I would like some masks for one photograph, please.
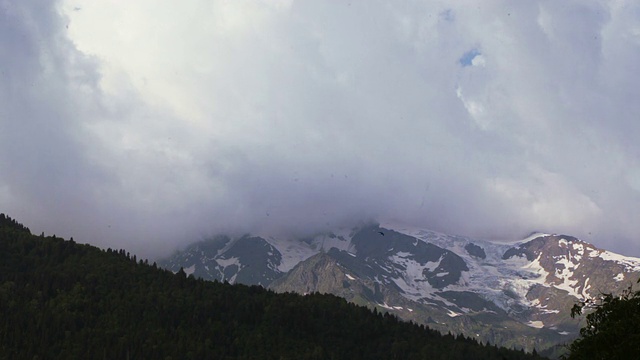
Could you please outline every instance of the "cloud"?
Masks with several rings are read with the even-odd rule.
[[[125,7],[106,0],[85,3],[69,0],[58,3],[4,4],[0,9],[0,41],[6,52],[0,56],[0,199],[6,212],[35,228],[107,247],[123,247],[153,258],[186,243],[216,232],[264,232],[298,236],[369,219],[395,219],[446,232],[472,236],[514,238],[534,230],[569,233],[625,254],[640,255],[635,236],[640,229],[634,216],[638,211],[639,105],[634,97],[639,88],[632,75],[640,71],[640,7],[632,2],[488,2],[473,6],[451,2],[353,2],[349,3],[216,1],[138,1]]]

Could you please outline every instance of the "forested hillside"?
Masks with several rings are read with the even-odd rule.
[[[312,294],[305,296],[289,293],[277,294],[257,286],[247,286],[197,280],[181,271],[176,274],[160,269],[121,250],[104,250],[55,237],[33,236],[28,228],[4,215],[0,215],[0,359],[325,359],[534,359],[538,357],[523,352],[481,345],[474,340],[449,335],[443,336],[422,326],[402,322],[390,315],[373,312],[331,295]]]

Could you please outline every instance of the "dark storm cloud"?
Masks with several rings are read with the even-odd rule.
[[[100,176],[100,170],[89,166],[83,156],[85,145],[81,129],[82,124],[80,120],[85,107],[92,106],[90,96],[77,96],[80,91],[95,91],[98,76],[94,65],[75,50],[67,40],[64,31],[64,21],[46,1],[25,3],[4,3],[0,12],[0,47],[4,50],[0,60],[0,148],[0,181],[4,188],[3,201],[6,211],[12,211],[16,217],[21,216],[27,221],[35,217],[41,223],[53,224],[44,220],[52,213],[74,212],[64,206],[68,201],[77,202],[82,201],[81,193]]]
[[[598,245],[628,254],[640,255],[635,236],[640,228],[635,218],[640,206],[640,166],[636,141],[640,106],[635,99],[638,87],[630,75],[640,71],[640,30],[638,6],[630,2],[511,3],[492,1],[475,8],[445,1],[405,4],[378,2],[329,3],[285,1],[251,2],[203,2],[139,1],[125,7],[98,0],[73,11],[78,4],[70,0],[54,6],[48,2],[6,5],[1,10],[2,73],[0,119],[0,197],[5,211],[36,228],[104,246],[124,247],[151,257],[164,254],[179,245],[216,232],[265,232],[284,235],[303,235],[373,219],[391,219],[446,232],[485,237],[514,238],[533,230],[572,233]]]

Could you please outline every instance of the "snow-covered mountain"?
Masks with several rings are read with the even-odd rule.
[[[161,262],[161,266],[176,272],[182,267],[186,273],[206,279],[260,285],[279,291],[332,293],[353,302],[391,312],[402,318],[427,325],[436,329],[474,336],[483,341],[508,346],[543,349],[572,340],[577,335],[580,324],[569,316],[571,307],[579,299],[592,298],[607,292],[618,292],[636,282],[640,268],[640,259],[622,256],[595,247],[571,236],[547,234],[533,234],[525,239],[510,243],[500,243],[443,234],[427,230],[388,223],[370,225],[304,239],[285,239],[267,236],[220,237],[197,243]]]

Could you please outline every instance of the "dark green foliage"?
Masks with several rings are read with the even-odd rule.
[[[569,346],[570,354],[566,359],[635,359],[640,358],[640,291],[634,291],[631,286],[619,296],[611,294],[604,294],[600,300],[582,302],[575,305],[570,312],[572,317],[582,314],[585,309],[595,309],[586,316],[586,325],[580,330],[580,338],[576,340]]]
[[[58,238],[34,236],[23,226],[2,215],[0,219],[0,359],[533,359],[538,357],[522,352],[481,345],[472,339],[439,334],[422,326],[403,322],[388,314],[381,314],[349,303],[335,296],[315,294],[304,296],[290,293],[277,294],[257,286],[246,286],[197,280],[181,271],[176,274],[160,269],[121,250],[104,250]]]
[[[30,230],[22,224],[19,223],[13,219],[5,215],[4,213],[0,213],[0,228],[10,228],[18,231],[22,231],[30,234]]]

